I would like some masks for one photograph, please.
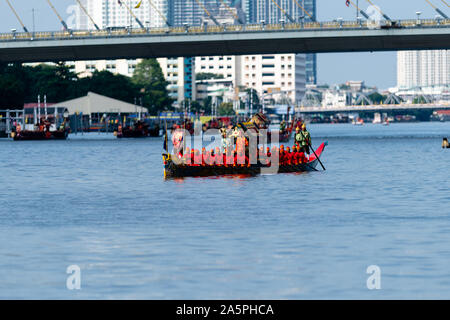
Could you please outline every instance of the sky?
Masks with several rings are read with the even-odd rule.
[[[374,85],[381,89],[386,89],[396,85],[396,52],[380,52],[368,53],[332,53],[318,54],[318,83],[339,84],[351,80],[364,80],[367,85]],[[35,8],[35,31],[59,30],[61,26],[59,20],[48,4],[46,0],[10,0],[29,31],[33,29],[32,9]],[[437,12],[424,0],[371,0],[371,2],[380,7],[382,11],[393,19],[412,19],[416,17],[416,12],[420,11],[423,18],[434,18]],[[347,7],[344,0],[317,0],[317,15],[319,21],[329,21],[339,18],[346,20],[356,20],[356,10],[352,7]],[[22,30],[20,25],[5,1],[0,1],[0,32],[8,32],[12,29]],[[73,0],[53,0],[52,2],[64,19],[68,19],[70,15],[67,8],[77,2]],[[450,15],[450,8],[445,5],[442,0],[429,0],[444,12]],[[370,6],[369,0],[359,0],[359,6],[365,10]],[[443,0],[449,4],[450,0]]]

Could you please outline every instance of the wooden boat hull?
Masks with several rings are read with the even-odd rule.
[[[54,131],[49,134],[47,132],[37,131],[21,131],[20,133],[16,133],[13,139],[15,141],[23,141],[44,140],[66,140],[68,136],[68,131],[64,130],[66,131]]]
[[[198,177],[217,176],[230,175],[246,175],[253,176],[261,174],[262,170],[269,167],[267,165],[258,164],[247,166],[223,166],[225,165],[217,166],[218,165],[210,166],[180,165],[175,164],[167,154],[163,154],[164,166],[164,178]],[[311,155],[309,162],[296,165],[287,165],[279,166],[277,173],[289,173],[300,172],[317,171],[318,159],[313,155]],[[320,157],[327,143],[323,143],[316,151],[317,156]]]

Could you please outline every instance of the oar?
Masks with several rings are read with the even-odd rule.
[[[317,160],[318,160],[322,167],[325,172],[326,170],[326,169],[320,159],[317,155],[313,148],[311,144],[305,137],[303,134],[302,130],[301,133],[303,137],[306,141],[308,144],[310,148],[313,152]]]

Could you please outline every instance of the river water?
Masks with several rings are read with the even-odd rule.
[[[0,138],[0,298],[60,299],[339,299],[450,298],[450,150],[441,149],[442,136],[450,136],[450,123],[403,124],[351,126],[347,125],[310,125],[314,146],[325,140],[330,142],[322,157],[327,170],[302,174],[286,174],[251,177],[192,178],[164,181],[161,156],[162,139],[122,139],[96,134],[72,136],[67,141],[15,142]],[[81,290],[67,290],[67,267],[75,264],[81,269]],[[372,265],[380,267],[381,290],[368,290],[366,269]]]

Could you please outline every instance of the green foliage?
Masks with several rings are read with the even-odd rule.
[[[233,109],[233,104],[229,102],[227,103],[222,103],[218,108],[218,114],[221,116],[225,116],[234,115],[235,113],[235,111]]]
[[[166,87],[167,85],[158,62],[154,59],[143,60],[137,67],[133,79],[122,75],[117,75],[107,71],[95,71],[91,77],[80,78],[75,74],[63,62],[52,65],[23,66],[19,64],[0,64],[0,107],[13,109],[14,108],[21,109],[25,103],[36,102],[39,94],[42,100],[45,94],[48,102],[60,102],[84,96],[90,91],[99,94],[130,103],[134,103],[135,99],[139,101],[142,97],[144,107],[147,107],[152,114],[156,114],[160,111],[170,109],[172,102],[168,95]]]
[[[37,96],[40,95],[42,100],[44,95],[47,95],[47,101],[52,102],[59,102],[75,98],[79,96],[78,89],[77,77],[74,73],[70,72],[69,67],[62,63],[60,63],[55,66],[42,64],[34,67],[22,67],[23,74],[26,85],[26,89],[25,102],[33,102],[37,101]]]
[[[117,75],[107,71],[94,71],[92,77],[83,78],[79,80],[78,88],[79,96],[85,95],[89,92],[93,92],[102,95],[130,103],[134,103],[135,99],[139,99],[141,95],[137,86],[131,82],[130,78],[122,75]]]
[[[386,96],[379,94],[381,93],[375,92],[368,96],[371,101],[375,104],[379,104],[383,103],[386,99]]]
[[[422,96],[417,96],[419,97],[415,97],[412,102],[414,104],[425,104],[427,103],[426,99]]]
[[[20,109],[23,107],[23,103],[26,92],[25,91],[26,83],[24,80],[24,76],[22,68],[20,65],[8,65],[2,64],[0,67],[0,108],[7,109],[5,108],[14,109]]]
[[[132,81],[137,87],[143,97],[144,105],[152,114],[156,114],[161,111],[167,110],[171,110],[173,101],[168,95],[167,87],[167,83],[164,78],[162,71],[156,59],[145,59],[140,63],[138,64],[132,77]]]
[[[196,80],[200,80],[217,79],[224,79],[224,76],[221,74],[210,73],[206,72],[207,73],[200,73],[196,74]]]

